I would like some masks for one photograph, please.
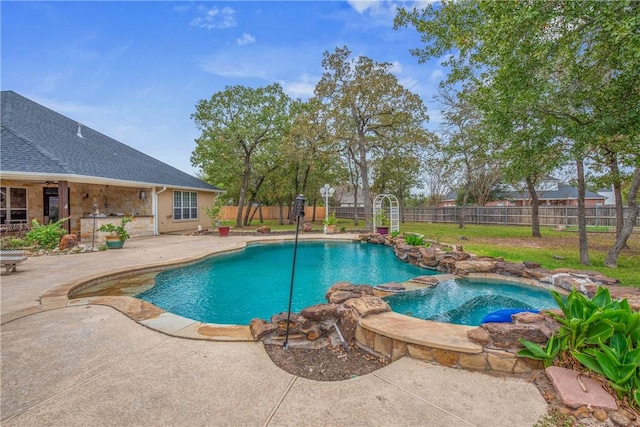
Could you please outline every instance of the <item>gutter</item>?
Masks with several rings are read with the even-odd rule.
[[[156,191],[156,187],[154,185],[153,190],[153,202],[152,211],[154,219],[153,224],[153,234],[157,236],[158,234],[159,236],[158,225],[158,195],[167,190],[167,186],[163,186],[163,187],[160,191]]]

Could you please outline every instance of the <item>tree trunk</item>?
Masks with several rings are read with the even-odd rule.
[[[621,179],[617,156],[618,155],[614,152],[606,150],[606,158],[607,164],[610,170],[613,183],[613,188],[615,200],[616,220],[616,240],[621,232],[624,225],[624,213],[622,197]]]
[[[613,246],[609,251],[605,260],[605,266],[612,268],[617,268],[617,259],[622,249],[626,247],[627,241],[633,231],[634,225],[637,219],[639,213],[639,209],[637,201],[638,193],[640,186],[640,168],[635,170],[633,179],[630,188],[628,199],[628,214],[625,223]]]
[[[577,162],[578,200],[578,220],[579,242],[580,262],[584,265],[590,265],[588,250],[587,225],[586,217],[585,194],[586,189],[584,173],[584,162],[582,158],[578,158]]]
[[[248,157],[245,157],[243,175],[241,188],[239,193],[238,206],[235,228],[243,228],[243,211],[245,202],[246,194],[248,187],[249,183],[250,167],[250,162]]]
[[[469,193],[470,191],[469,184],[468,182],[465,186],[465,191],[463,197],[459,219],[459,226],[460,230],[465,228],[465,224],[466,208],[468,200]]]
[[[531,213],[532,229],[532,237],[542,238],[541,237],[539,218],[539,201],[536,189],[534,180],[529,176],[525,180],[531,201],[532,215]]]

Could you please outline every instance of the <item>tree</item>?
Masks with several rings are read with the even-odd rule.
[[[447,1],[436,7],[430,5],[421,10],[401,10],[396,18],[396,25],[413,25],[421,34],[426,47],[412,51],[421,61],[454,53],[445,63],[452,68],[447,78],[449,83],[471,81],[478,87],[486,89],[492,100],[513,100],[514,112],[523,117],[528,114],[536,120],[552,120],[557,137],[565,146],[576,165],[579,194],[584,195],[584,158],[598,151],[601,142],[617,138],[631,142],[637,139],[640,120],[640,92],[637,85],[640,77],[640,38],[637,33],[640,2],[632,1],[601,2],[597,1],[569,2],[534,0],[526,2],[461,0]],[[582,263],[589,264],[584,197],[579,197],[580,258]],[[492,107],[485,103],[485,117]]]
[[[428,119],[426,108],[419,96],[404,88],[390,71],[392,64],[376,62],[369,58],[362,56],[357,59],[350,59],[351,51],[346,47],[336,49],[333,53],[325,52],[322,63],[325,71],[315,90],[315,94],[322,103],[333,136],[342,146],[342,152],[351,157],[357,169],[362,186],[365,209],[365,220],[367,228],[373,228],[372,214],[373,204],[371,195],[372,163],[373,159],[382,157],[384,150],[395,150],[404,151],[408,146],[426,145],[432,136],[422,127]]]
[[[468,87],[459,92],[454,91],[451,86],[445,86],[440,89],[437,99],[445,106],[442,114],[443,118],[441,126],[443,136],[437,146],[442,155],[462,170],[463,194],[459,219],[459,228],[465,228],[466,209],[474,180],[474,176],[481,170],[486,170],[492,162],[488,141],[481,125],[481,113],[469,100],[469,95],[473,92],[472,88]]]
[[[277,169],[278,165],[275,159],[290,125],[291,118],[289,109],[291,102],[277,83],[269,86],[255,89],[242,86],[229,86],[223,91],[215,93],[209,100],[199,100],[196,106],[196,111],[191,117],[202,134],[196,141],[197,145],[191,157],[192,164],[200,168],[204,177],[210,182],[218,184],[228,184],[238,192],[238,214],[236,220],[236,227],[243,227],[243,208],[246,202],[255,198],[267,175]],[[241,177],[239,185],[235,184],[237,177]],[[244,224],[249,219],[247,210]]]
[[[427,194],[426,205],[436,207],[440,206],[447,196],[454,188],[454,183],[456,179],[457,167],[454,163],[450,162],[445,158],[440,156],[434,156],[425,160],[424,165],[424,173],[423,180]]]
[[[617,259],[622,249],[627,246],[627,241],[632,232],[639,214],[639,208],[637,200],[640,189],[640,167],[635,169],[628,197],[628,214],[621,232],[617,237],[615,243],[608,253],[605,262],[606,267],[617,268]]]

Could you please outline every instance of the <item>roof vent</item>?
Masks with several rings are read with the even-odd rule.
[[[78,127],[77,134],[78,137],[83,138],[84,138],[82,134],[82,127],[81,123],[77,123]]]

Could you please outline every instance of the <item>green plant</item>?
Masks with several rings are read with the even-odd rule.
[[[340,226],[340,232],[342,233],[346,232],[346,227],[342,226],[341,228]]]
[[[612,388],[616,390],[620,399],[628,398],[630,403],[640,409],[640,313],[632,311],[626,299],[620,301],[612,299],[607,288],[599,287],[594,297],[590,299],[573,289],[564,301],[558,292],[550,291],[564,315],[549,314],[562,325],[552,337],[544,348],[532,342],[521,340],[526,349],[517,352],[519,356],[542,360],[546,367],[550,365],[560,356],[569,354],[585,367],[607,378]]]
[[[424,235],[416,233],[405,233],[404,237],[407,244],[414,246],[422,246],[425,244]]]
[[[399,237],[397,236],[401,233],[397,230],[396,230],[391,233],[391,237],[394,238]]]
[[[107,232],[112,234],[110,235],[118,236],[122,242],[130,237],[128,233],[125,228],[126,224],[133,220],[129,217],[124,216],[121,220],[120,225],[114,225],[113,223],[109,223],[101,225],[96,231],[103,232]]]
[[[212,225],[215,226],[219,226],[220,224],[221,207],[218,203],[218,199],[216,197],[216,199],[210,207],[205,207],[205,212],[208,217],[212,220]]]
[[[25,240],[30,244],[35,244],[45,249],[54,249],[58,244],[61,237],[65,235],[68,232],[62,228],[62,224],[71,217],[66,218],[62,218],[55,222],[46,225],[37,223],[39,222],[35,219],[32,220],[32,227],[25,236]]]
[[[337,220],[335,212],[335,211],[328,215],[324,222],[325,225],[335,225],[337,224]]]
[[[103,252],[101,251],[106,251],[108,248],[106,244],[103,244],[99,246],[98,251]]]
[[[10,238],[2,240],[2,247],[11,248],[19,248],[23,247],[27,245],[27,243],[25,240],[18,238]]]
[[[378,210],[375,217],[375,221],[376,225],[383,227],[385,227],[389,226],[389,220],[387,216],[386,217],[386,213],[383,209],[379,209],[381,210]]]

